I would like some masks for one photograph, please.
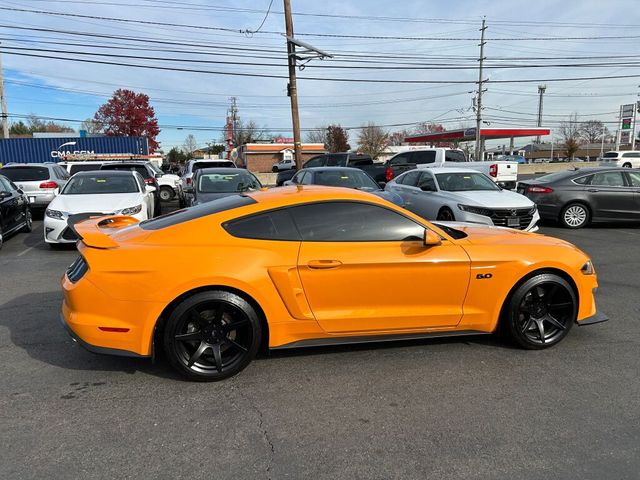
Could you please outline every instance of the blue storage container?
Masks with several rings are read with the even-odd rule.
[[[75,145],[64,146],[61,150],[61,154],[122,154],[149,155],[147,137],[127,137],[105,136],[103,137],[69,137],[47,138],[20,138],[0,139],[0,164],[6,164],[11,162],[30,163],[40,163],[54,161],[59,161],[60,152],[59,148],[63,143],[75,142]]]

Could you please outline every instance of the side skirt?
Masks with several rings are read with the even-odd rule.
[[[275,347],[271,347],[270,350],[280,350],[293,348],[344,345],[352,344],[386,342],[421,339],[453,337],[475,335],[488,335],[490,332],[477,331],[473,330],[465,330],[463,331],[439,332],[426,332],[407,334],[377,335],[337,337],[312,339],[302,340]]]

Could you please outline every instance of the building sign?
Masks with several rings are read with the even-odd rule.
[[[50,152],[50,156],[53,158],[63,158],[69,155],[79,156],[86,155],[95,155],[95,151],[84,150],[64,151],[62,151],[54,150]]]
[[[464,131],[464,137],[475,137],[476,133],[476,129],[474,128],[470,128],[465,130]]]
[[[274,140],[274,142],[278,144],[282,144],[293,143],[294,141],[294,139],[293,138],[285,137],[275,137]]]

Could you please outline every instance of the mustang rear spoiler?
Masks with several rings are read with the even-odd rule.
[[[120,215],[104,216],[94,216],[91,214],[84,214],[82,218],[69,218],[68,225],[87,246],[104,249],[117,247],[119,244],[110,237],[110,233],[121,228],[138,223],[139,221],[133,217]],[[79,215],[72,217],[80,217]]]

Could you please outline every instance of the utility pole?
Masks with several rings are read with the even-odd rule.
[[[482,97],[484,80],[483,79],[483,64],[485,59],[484,54],[485,37],[486,25],[486,19],[483,18],[482,23],[480,44],[479,73],[478,87],[476,107],[476,127],[475,150],[475,161],[481,161],[483,157],[483,149],[481,137],[482,113]]]
[[[542,126],[543,102],[543,96],[546,90],[546,85],[543,84],[538,86],[539,100],[538,111],[538,115],[537,126],[540,127]],[[541,136],[537,136],[537,144],[541,144]]]
[[[7,115],[6,103],[4,91],[3,72],[2,60],[2,56],[0,52],[0,100],[1,114],[2,124],[3,138],[8,139],[9,137],[9,133]]]
[[[287,94],[291,100],[292,123],[294,140],[294,146],[296,169],[302,168],[302,159],[298,105],[297,87],[296,78],[296,67],[300,61],[299,68],[302,70],[306,64],[313,59],[319,59],[332,58],[333,56],[306,43],[294,38],[293,23],[290,0],[284,0],[284,9],[286,29],[289,81],[287,89]],[[302,48],[296,52],[296,46]]]
[[[294,143],[294,154],[296,169],[302,169],[302,161],[301,142],[298,103],[297,90],[296,67],[296,44],[288,39],[294,38],[293,23],[290,0],[284,0],[284,9],[286,28],[288,64],[289,82],[287,90],[291,105],[292,122]]]

